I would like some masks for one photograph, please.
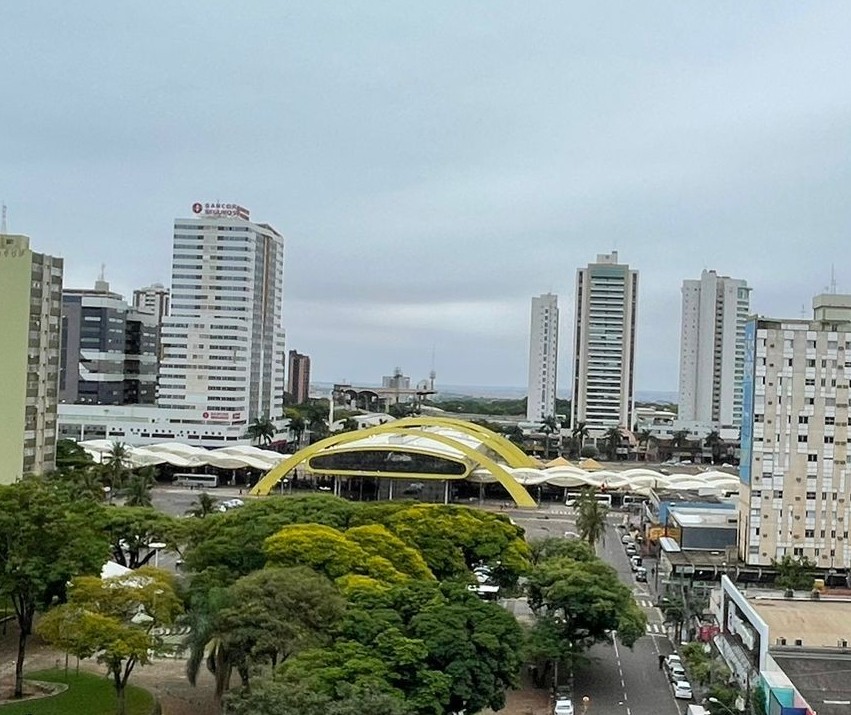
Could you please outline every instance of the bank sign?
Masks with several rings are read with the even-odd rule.
[[[249,220],[249,210],[235,203],[205,202],[207,203],[195,202],[192,206],[193,213],[197,215],[215,217],[224,217],[239,218]]]

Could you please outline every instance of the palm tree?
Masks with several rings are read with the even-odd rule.
[[[577,515],[576,520],[576,527],[581,539],[586,540],[593,549],[598,541],[605,542],[606,514],[608,509],[605,505],[596,499],[592,489],[583,489],[574,506]]]
[[[545,452],[546,458],[550,458],[551,437],[552,433],[559,429],[559,424],[555,417],[549,414],[548,416],[544,417],[542,421],[541,431],[545,434]]]
[[[522,445],[524,441],[524,434],[522,429],[517,425],[513,425],[505,432],[505,436],[513,443],[518,445]]]
[[[129,470],[131,463],[130,453],[128,445],[118,442],[113,442],[112,446],[108,452],[104,455],[101,462],[104,476],[109,492],[109,501],[111,503],[117,490],[123,486],[125,478],[129,474]]]
[[[653,437],[652,431],[645,428],[640,431],[638,436],[639,440],[639,445],[644,444],[644,461],[647,461],[650,443],[650,441]]]
[[[687,447],[688,443],[689,432],[686,430],[679,430],[672,434],[671,443],[672,450],[675,449],[682,450]]]
[[[214,513],[216,509],[217,500],[208,493],[203,491],[192,504],[190,509],[185,512],[199,518],[204,518],[204,517]]]
[[[589,431],[585,422],[578,421],[573,428],[571,434],[574,439],[578,440],[579,448],[579,452],[585,445],[585,439],[588,437]]]
[[[606,432],[604,437],[605,443],[605,449],[608,459],[613,461],[617,459],[618,453],[618,449],[622,442],[622,434],[620,428],[616,427],[611,427]]]
[[[271,443],[277,431],[275,424],[267,416],[262,416],[255,419],[253,423],[249,425],[244,436],[249,438],[258,445],[262,444],[265,446]]]
[[[140,470],[136,474],[131,475],[126,485],[125,496],[125,506],[148,507],[152,506],[151,490],[155,483],[154,472],[153,467],[148,466]]]
[[[295,442],[296,446],[300,446],[301,438],[306,428],[306,423],[304,418],[299,411],[292,409],[286,411],[286,416],[289,420],[288,425],[288,429]]]
[[[711,449],[712,459],[712,464],[717,464],[721,455],[723,442],[718,431],[712,430],[706,437],[704,441],[704,446]]]

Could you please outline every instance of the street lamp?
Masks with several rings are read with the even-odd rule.
[[[724,710],[733,715],[735,715],[735,711],[727,705],[725,704],[715,697],[708,697],[707,699],[710,703],[721,706]]]
[[[153,542],[148,544],[148,548],[154,550],[155,562],[155,567],[158,568],[158,559],[159,551],[167,546],[164,542]]]

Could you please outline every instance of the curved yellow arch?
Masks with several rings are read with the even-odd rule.
[[[364,430],[360,430],[333,435],[303,449],[284,460],[268,472],[251,490],[252,495],[267,495],[277,483],[296,467],[315,455],[333,446],[361,440],[372,435],[405,430],[418,426],[427,427],[447,426],[474,435],[511,463],[517,459],[517,455],[492,439],[484,439],[494,434],[485,428],[458,420],[439,418],[422,417],[398,420]],[[474,463],[488,470],[510,494],[519,507],[538,507],[536,503],[523,486],[516,481],[503,467],[486,455],[462,442],[435,432],[423,432],[424,437],[458,450]],[[403,452],[405,446],[400,445]]]
[[[525,453],[515,444],[503,436],[481,425],[456,418],[438,417],[411,417],[400,419],[380,426],[391,424],[404,427],[411,426],[438,427],[443,426],[450,427],[474,436],[494,450],[497,454],[503,458],[510,467],[536,467],[537,465],[534,459]]]

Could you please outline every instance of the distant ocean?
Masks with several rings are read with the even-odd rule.
[[[436,386],[438,391],[438,397],[445,399],[455,397],[475,397],[497,399],[519,399],[526,396],[526,388],[518,387],[466,385],[447,385],[438,382]],[[638,391],[636,393],[636,401],[655,403],[677,403],[678,392],[660,391]],[[311,393],[317,394],[328,393],[333,387],[333,383],[311,383]],[[559,399],[570,399],[570,391],[560,391],[558,395]],[[361,386],[379,386],[376,384],[370,385],[365,383]]]

